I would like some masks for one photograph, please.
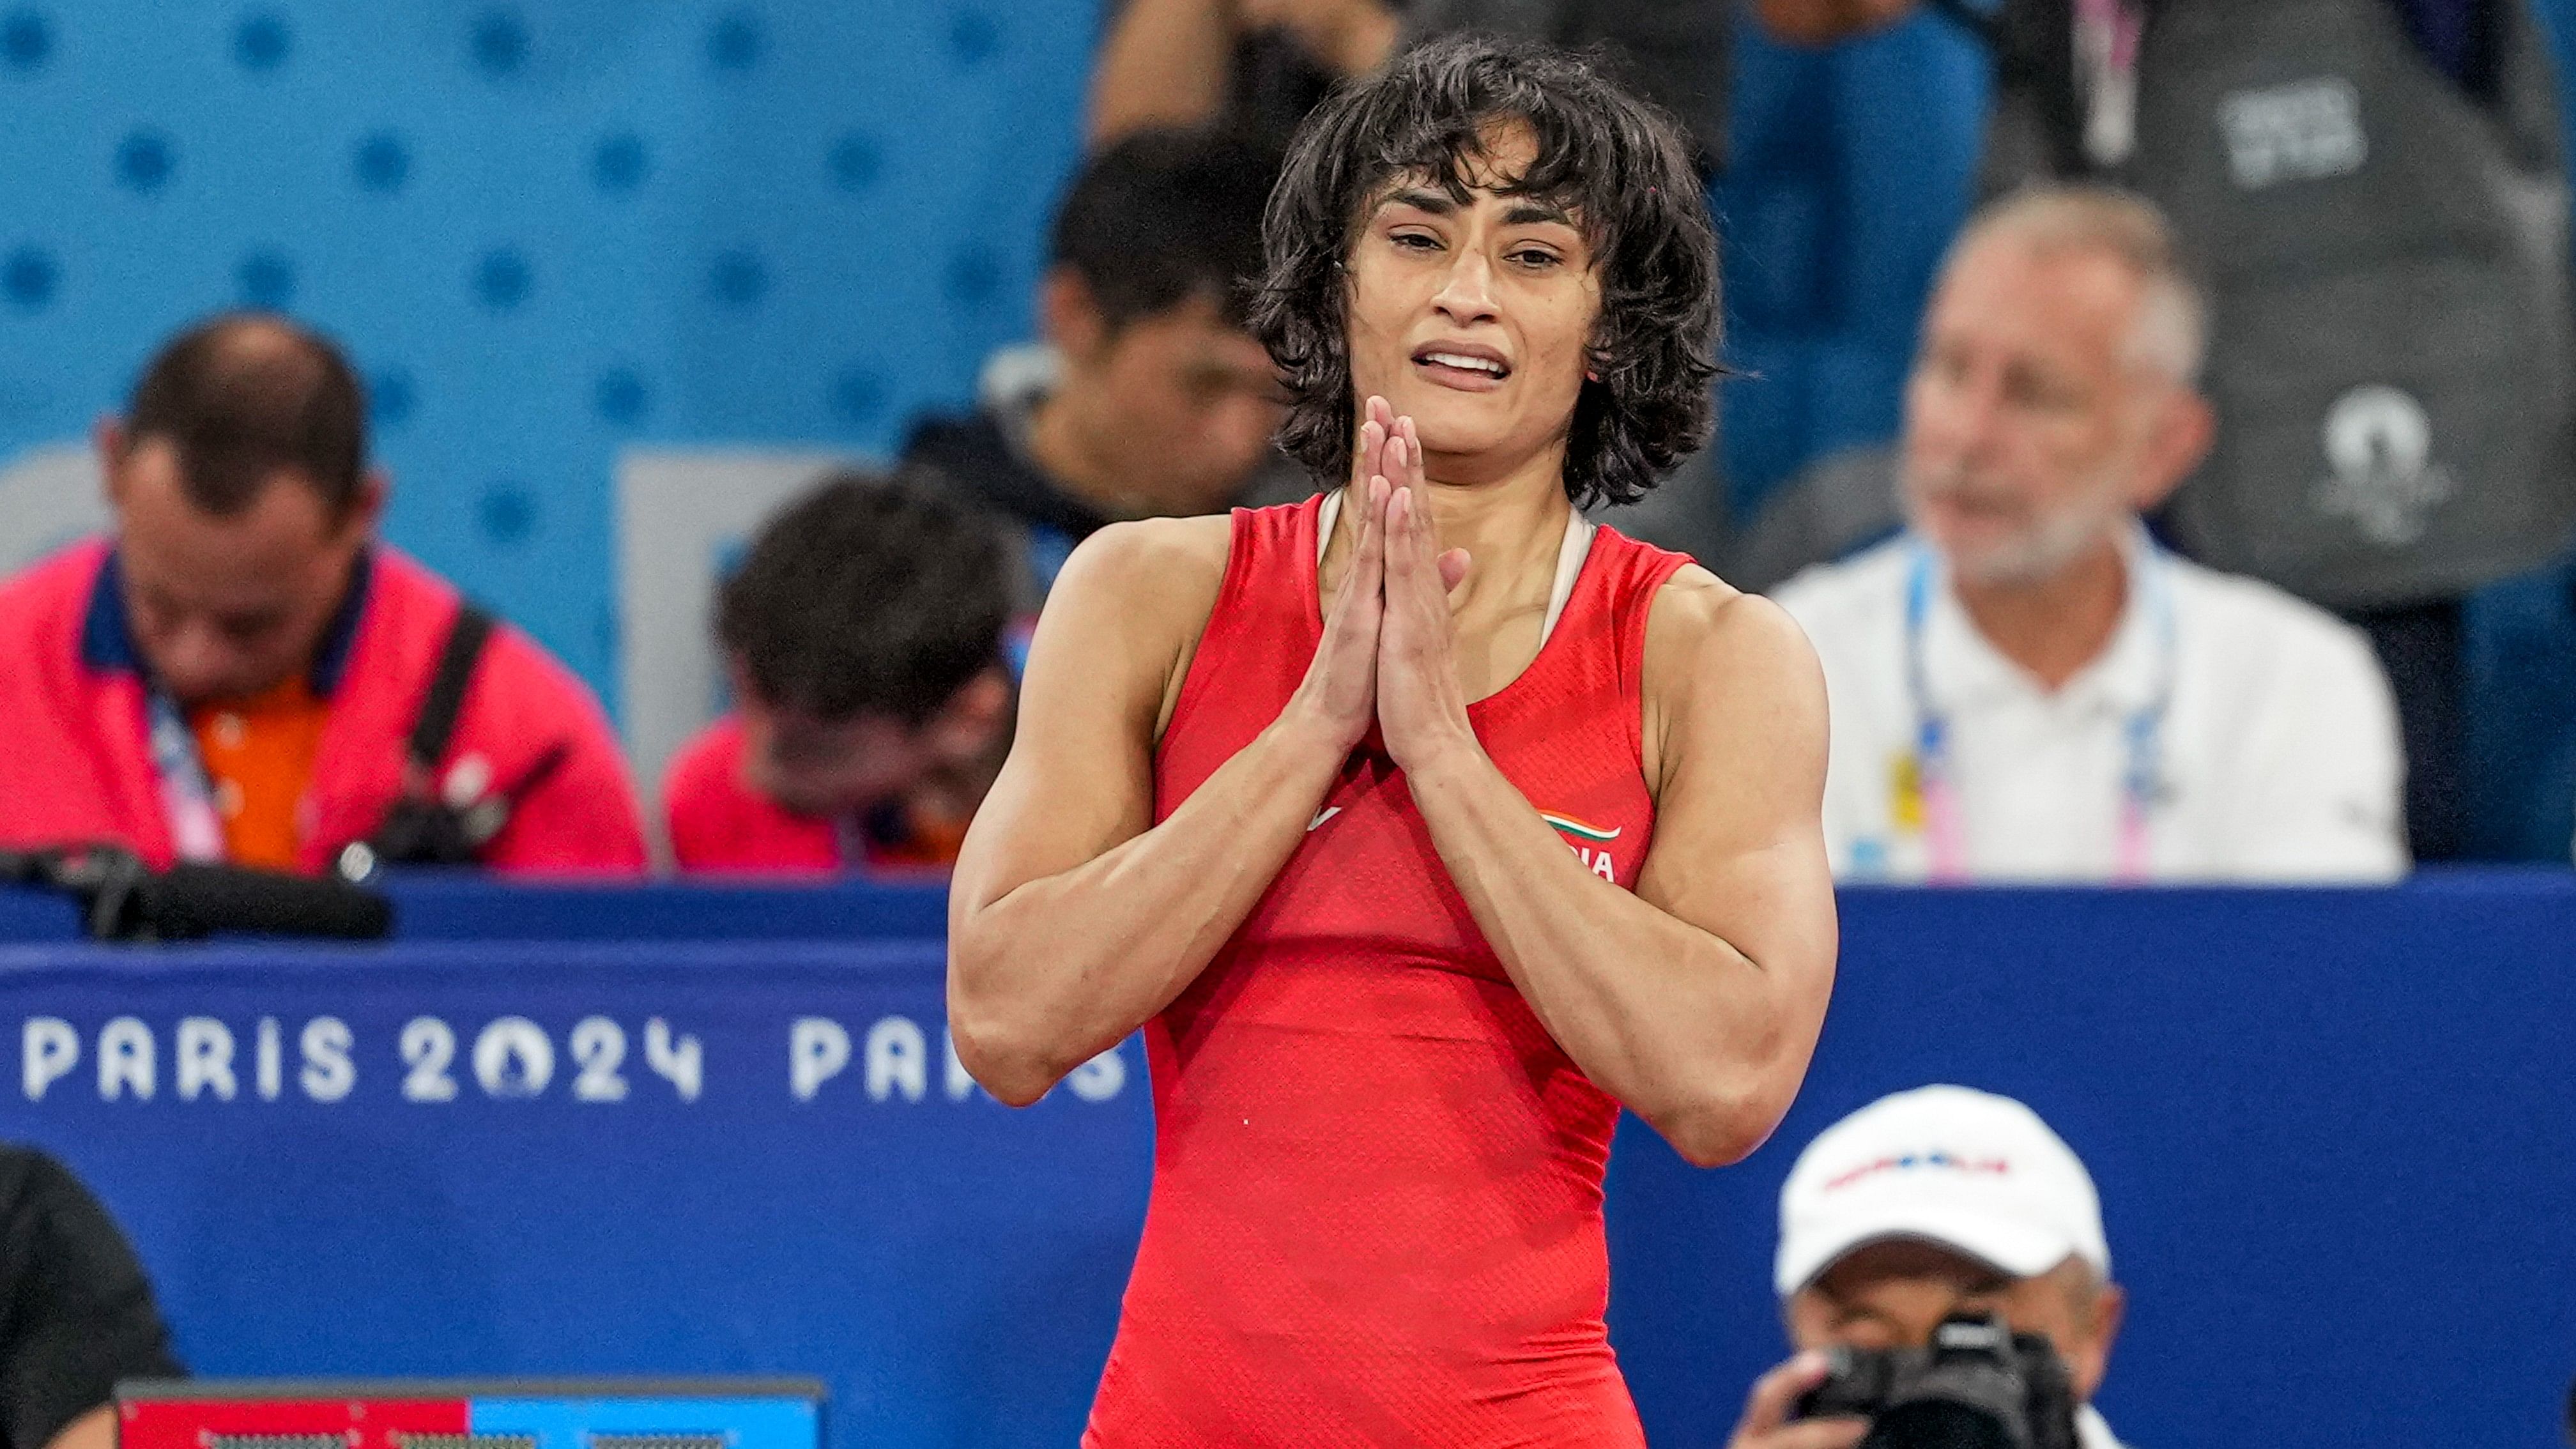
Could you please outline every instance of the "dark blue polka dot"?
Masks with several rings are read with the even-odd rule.
[[[529,264],[523,255],[513,248],[503,247],[486,252],[476,265],[473,278],[474,290],[481,303],[489,310],[503,312],[515,309],[525,301],[532,288],[533,276]]]
[[[828,157],[828,165],[835,184],[844,191],[861,191],[872,185],[882,172],[882,155],[877,145],[865,135],[852,133],[842,137],[832,145]]]
[[[261,250],[245,256],[235,270],[240,299],[246,307],[279,312],[291,305],[297,288],[297,273],[292,260],[283,254],[272,250]]]
[[[402,368],[386,368],[378,371],[368,380],[367,389],[372,419],[379,427],[398,428],[409,420],[415,411],[417,398],[415,384],[410,373]]]
[[[602,138],[593,150],[590,172],[594,183],[602,192],[630,192],[644,180],[649,164],[648,152],[641,137],[631,132],[620,132]]]
[[[649,407],[649,393],[643,381],[633,370],[620,367],[602,372],[595,381],[593,400],[595,410],[603,421],[619,427],[630,426],[642,420]]]
[[[291,32],[283,19],[273,13],[261,12],[245,17],[235,31],[233,52],[236,62],[248,71],[273,71],[285,62],[292,48]]]
[[[505,480],[492,483],[484,489],[477,506],[477,523],[479,531],[488,542],[500,546],[512,546],[524,541],[534,529],[537,510],[535,501],[527,490],[514,481]]]
[[[738,72],[750,70],[758,64],[764,47],[764,36],[757,17],[746,11],[737,11],[719,18],[708,30],[706,50],[709,63],[718,70]]]
[[[42,309],[52,300],[59,286],[59,267],[50,253],[36,247],[21,247],[0,261],[0,293],[19,309],[30,312]]]
[[[1001,269],[993,257],[979,249],[970,248],[956,254],[949,264],[944,290],[951,301],[963,304],[974,304],[989,300],[998,288]]]
[[[764,264],[756,254],[746,250],[733,250],[718,254],[709,266],[706,291],[712,300],[728,306],[747,307],[756,305],[767,292],[769,281]]]
[[[129,134],[120,144],[115,155],[114,167],[119,182],[131,190],[145,194],[156,193],[167,184],[176,166],[173,148],[167,137],[155,131],[140,130]]]
[[[495,78],[515,75],[524,67],[531,40],[525,22],[515,9],[501,8],[486,11],[475,20],[469,33],[469,53],[475,66]]]
[[[14,71],[31,72],[42,69],[50,58],[54,47],[52,25],[44,14],[36,10],[21,9],[10,13],[0,21],[0,60]]]
[[[948,39],[951,54],[960,67],[971,67],[981,64],[1000,48],[1000,35],[997,25],[989,16],[975,10],[962,10],[951,21]]]
[[[397,193],[406,183],[411,164],[409,151],[399,136],[391,132],[377,132],[363,139],[353,153],[353,173],[358,184],[366,190],[383,193]]]
[[[833,411],[847,421],[860,424],[872,423],[881,416],[886,400],[884,383],[875,371],[860,363],[844,369],[833,382],[830,400]]]

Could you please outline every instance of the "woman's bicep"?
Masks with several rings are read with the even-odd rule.
[[[1821,808],[1827,740],[1826,700],[1820,667],[1797,626],[1766,600],[1747,596],[1723,604],[1701,640],[1679,652],[1659,687],[1675,698],[1665,787],[1658,799],[1655,837],[1638,885],[1641,898],[1722,938],[1759,964],[1832,958],[1834,929],[1831,877],[1824,850]]]
[[[1113,529],[1085,544],[1066,565],[1041,616],[1024,672],[1015,735],[1008,758],[972,825],[952,883],[959,913],[972,913],[1030,882],[1079,867],[1147,829],[1152,823],[1152,731],[1178,648],[1158,589],[1144,575],[1152,562],[1137,542]]]

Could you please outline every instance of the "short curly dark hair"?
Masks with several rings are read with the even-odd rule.
[[[828,476],[764,524],[742,564],[720,587],[716,623],[718,641],[741,665],[760,701],[836,724],[874,713],[916,728],[935,717],[972,678],[1002,661],[1012,592],[1004,544],[992,520],[948,496],[938,479],[912,470],[886,476],[853,470]]]
[[[1057,211],[1050,235],[1050,264],[1068,268],[1082,278],[1112,331],[1205,295],[1216,303],[1229,325],[1241,326],[1250,284],[1262,269],[1262,214],[1281,156],[1234,131],[1201,129],[1151,129],[1127,136],[1086,161]]]
[[[1472,35],[1440,39],[1402,55],[1382,72],[1338,90],[1299,130],[1265,216],[1266,277],[1251,322],[1280,370],[1292,406],[1279,443],[1322,481],[1339,481],[1351,467],[1358,407],[1349,366],[1346,261],[1372,201],[1397,178],[1427,175],[1464,202],[1469,174],[1498,125],[1525,124],[1537,142],[1534,162],[1505,189],[1564,209],[1577,219],[1596,262],[1602,299],[1590,370],[1571,423],[1563,482],[1575,505],[1634,502],[1710,437],[1719,310],[1715,238],[1685,130],[1672,117],[1620,89],[1582,60],[1529,42]]]
[[[172,339],[154,356],[134,390],[123,425],[129,443],[164,439],[177,450],[182,486],[191,505],[221,518],[236,517],[251,507],[280,470],[292,470],[317,491],[335,518],[347,515],[364,490],[367,448],[365,391],[344,355],[328,338],[280,315],[237,310],[209,318]]]

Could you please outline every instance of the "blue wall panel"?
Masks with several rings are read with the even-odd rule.
[[[78,435],[120,399],[155,342],[191,317],[238,302],[283,306],[343,336],[374,386],[381,455],[397,478],[391,536],[532,630],[611,698],[615,632],[609,481],[621,445],[741,442],[888,450],[911,414],[965,400],[983,354],[1027,333],[1044,220],[1072,161],[1099,0],[415,0],[383,7],[291,0],[175,5],[144,0],[0,1],[0,455]],[[1986,80],[1982,55],[1954,26],[1926,17],[1830,55],[1797,54],[1748,35],[1741,49],[1735,172],[1722,184],[1735,364],[1760,376],[1728,385],[1726,449],[1738,514],[1819,451],[1887,436],[1927,274],[1965,204]],[[2564,756],[2568,698],[2557,672],[2491,689],[2490,760]],[[2516,810],[2531,788],[2519,773],[2483,828],[2499,853],[2566,835],[2555,775],[2543,819]],[[2576,70],[2576,0],[2540,0],[2567,70]],[[2481,615],[2541,629],[2540,646],[2563,654],[2565,629],[2510,600]]]
[[[814,442],[885,451],[913,411],[966,398],[983,353],[1026,332],[1045,215],[1076,153],[1080,96],[1098,11],[1088,0],[714,3],[647,0],[206,5],[81,0],[0,7],[0,455],[79,434],[120,399],[157,340],[196,315],[239,302],[286,308],[343,338],[374,386],[381,458],[396,475],[390,535],[532,630],[606,693],[613,643],[609,485],[616,449],[631,441]]]
[[[1132,1042],[1027,1114],[1007,1113],[946,1066],[936,941],[865,942],[858,894],[779,895],[746,924],[737,892],[512,892],[443,885],[405,899],[458,925],[480,914],[495,940],[416,940],[380,948],[224,947],[144,953],[71,944],[0,947],[0,1136],[59,1152],[126,1221],[195,1367],[222,1374],[749,1372],[827,1375],[835,1447],[1070,1445],[1108,1345],[1144,1206],[1151,1155],[1144,1067]],[[1851,891],[1843,896],[1843,967],[1811,1075],[1776,1139],[1732,1170],[1697,1172],[1631,1123],[1609,1168],[1610,1330],[1655,1445],[1720,1444],[1751,1379],[1786,1351],[1768,1285],[1778,1190],[1798,1149],[1839,1116],[1885,1092],[1946,1079],[2021,1096],[2064,1133],[2100,1182],[2115,1267],[2133,1302],[2101,1406],[2139,1446],[2545,1446],[2561,1443],[2567,1376],[2576,1369],[2576,1113],[2565,1024],[2576,1017],[2576,883],[2563,874],[2434,876],[2392,891]],[[232,1046],[231,1089],[183,1080],[181,1034],[221,1030]],[[257,1068],[261,1020],[277,1022],[278,1070]],[[697,1070],[675,1070],[673,1037],[698,1043]],[[633,940],[576,940],[622,921]]]

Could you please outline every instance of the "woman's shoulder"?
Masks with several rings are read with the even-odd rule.
[[[1660,588],[1650,608],[1646,646],[1646,684],[1649,691],[1706,684],[1738,688],[1746,680],[1815,671],[1815,656],[1799,626],[1772,600],[1734,588],[1702,566],[1691,562],[1676,570]]]
[[[1235,528],[1229,515],[1131,520],[1110,524],[1088,537],[1068,560],[1048,598],[1031,656],[1030,680],[1060,677],[1085,689],[1118,688],[1159,736],[1176,706],[1180,689],[1224,589]]]
[[[1695,644],[1721,625],[1734,603],[1750,597],[1696,562],[1684,562],[1659,586],[1649,606],[1649,649],[1651,653],[1659,636],[1669,644]]]
[[[1230,518],[1221,515],[1125,521],[1109,524],[1086,538],[1068,559],[1049,594],[1037,638],[1042,649],[1052,637],[1068,636],[1082,641],[1075,652],[1086,655],[1111,639],[1124,640],[1122,647],[1152,657],[1186,655],[1213,611],[1224,584],[1232,538]]]
[[[1645,717],[1641,762],[1658,795],[1685,754],[1732,758],[1747,749],[1746,739],[1806,740],[1821,761],[1826,729],[1826,697],[1822,669],[1800,626],[1772,600],[1735,589],[1696,564],[1683,566],[1660,590],[1650,614],[1642,683]]]
[[[1231,543],[1231,521],[1226,515],[1144,519],[1107,524],[1086,538],[1069,557],[1048,597],[1051,609],[1061,601],[1111,608],[1129,616],[1158,614],[1168,607],[1185,613],[1194,602],[1202,614],[1212,604],[1223,580]]]

